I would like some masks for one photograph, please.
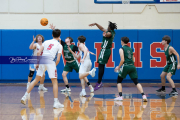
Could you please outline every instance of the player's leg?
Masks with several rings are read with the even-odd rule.
[[[45,65],[47,66],[47,71],[50,79],[51,79],[53,86],[54,101],[54,103],[53,107],[56,108],[61,108],[65,106],[59,102],[58,97],[58,86],[57,75],[57,71],[55,63],[53,64],[49,64]]]
[[[25,105],[26,103],[26,101],[28,97],[28,95],[37,83],[40,81],[41,77],[41,76],[38,75],[40,74],[37,74],[35,79],[31,82],[26,92],[22,98],[21,101],[21,103]],[[38,73],[38,72],[37,71],[37,73]],[[43,74],[43,73],[42,72],[42,74]]]
[[[27,90],[29,86],[33,76],[35,71],[30,70],[28,77]]]
[[[123,78],[118,75],[117,81],[117,85],[119,96],[114,99],[115,100],[123,100],[122,93],[122,84],[121,84],[123,80]]]
[[[61,92],[66,92],[66,91],[70,92],[71,90],[68,83],[67,74],[70,72],[66,71],[63,71],[62,75],[65,85],[66,88],[61,90]]]
[[[170,94],[171,95],[178,95],[178,93],[175,87],[174,81],[173,81],[171,77],[172,77],[173,74],[174,76],[177,68],[177,63],[174,63],[170,65],[169,64],[169,68],[167,74],[167,79],[171,85],[172,86],[172,90]]]
[[[66,62],[66,64],[63,70],[62,76],[63,78],[63,82],[64,80],[65,86],[66,88],[61,90],[61,92],[65,92],[66,91],[70,92],[71,90],[68,83],[67,75],[70,71],[71,73],[73,69],[72,65],[74,64]]]
[[[137,87],[142,96],[143,100],[143,102],[147,102],[147,98],[145,94],[144,93],[143,89],[141,85],[138,81],[137,79],[138,77],[137,73],[136,68],[135,66],[128,66],[125,68],[129,70],[129,75],[132,80]]]
[[[171,77],[172,77],[172,74],[171,73],[167,73],[167,79],[169,83],[170,83],[172,87],[172,91],[171,91],[170,95],[178,95],[178,93],[175,87],[174,81],[173,81]]]
[[[87,84],[89,88],[91,93],[94,92],[94,89],[87,78],[88,77],[84,77],[84,80]]]
[[[99,70],[98,77],[98,81],[95,86],[95,90],[96,90],[100,89],[103,85],[102,82],[102,78],[104,74],[105,64],[107,64],[111,54],[111,49],[101,49],[101,51],[98,59],[99,67],[98,65]]]
[[[45,74],[44,72],[43,76],[40,81],[40,85],[39,85],[38,89],[42,91],[47,91],[48,89],[44,87]]]
[[[166,92],[165,87],[166,81],[165,77],[167,74],[168,73],[163,71],[160,76],[161,77],[161,81],[162,87],[160,89],[156,90],[156,92],[161,93],[161,92],[164,93]]]
[[[98,69],[99,67],[98,77],[98,81],[94,87],[95,87],[95,90],[97,90],[101,88],[103,84],[102,83],[102,78],[104,74],[105,64],[101,64],[99,63]]]

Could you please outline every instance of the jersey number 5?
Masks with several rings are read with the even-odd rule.
[[[50,44],[47,49],[47,50],[51,50],[51,49],[54,45],[55,44]]]

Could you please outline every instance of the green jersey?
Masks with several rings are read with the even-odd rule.
[[[65,45],[67,44],[63,41],[61,41],[62,47],[63,45],[63,50],[64,56],[66,61],[71,61],[76,60],[73,55],[68,49],[68,45]],[[69,46],[73,52],[78,51],[78,47],[74,45],[70,44],[72,45]]]
[[[176,58],[174,54],[172,53],[173,54],[169,55],[169,50],[170,44],[166,50],[166,52],[164,48],[164,51],[166,56],[166,60],[168,64],[170,64],[176,62]]]
[[[108,31],[105,33],[110,32],[111,33],[111,37],[104,37],[103,35],[103,38],[101,48],[104,49],[108,49],[112,48],[112,44],[114,39],[115,33],[115,31],[113,30],[109,31]]]
[[[124,45],[122,48],[124,52],[124,64],[130,65],[134,65],[133,56],[133,52],[132,48],[128,47],[130,46]]]

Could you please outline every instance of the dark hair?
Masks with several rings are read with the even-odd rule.
[[[84,43],[86,40],[87,39],[83,36],[79,36],[78,39],[80,42],[80,43]]]
[[[161,39],[167,41],[167,45],[168,44],[172,41],[171,40],[170,36],[166,35]]]
[[[61,33],[62,32],[58,29],[56,29],[52,31],[53,37],[55,38],[60,37]]]
[[[129,38],[127,37],[122,37],[121,39],[126,45],[129,41]]]
[[[36,34],[36,42],[38,42],[38,37],[41,36],[42,38],[42,42],[44,42],[44,37],[42,35],[38,34],[37,36]]]
[[[115,23],[111,23],[113,22],[109,21],[109,28],[112,30],[117,29],[117,24]]]
[[[70,43],[74,42],[73,41],[73,38],[69,37],[66,37],[70,39]]]

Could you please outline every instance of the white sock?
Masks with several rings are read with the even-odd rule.
[[[43,84],[38,85],[41,87],[42,87],[45,85]]]
[[[25,95],[26,96],[29,94],[26,92]]]
[[[82,89],[83,92],[85,92],[85,89]]]
[[[27,83],[30,84],[30,82]]]
[[[54,102],[58,102],[58,98],[54,98]]]
[[[92,71],[89,71],[89,74],[92,75]]]

